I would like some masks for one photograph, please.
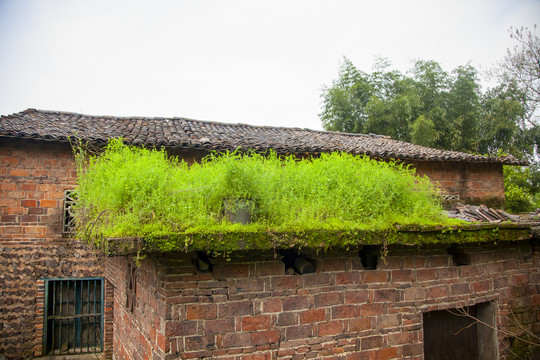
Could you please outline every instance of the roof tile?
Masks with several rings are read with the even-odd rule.
[[[356,154],[364,154],[374,157],[408,160],[423,160],[454,161],[480,163],[498,163],[516,165],[527,165],[527,162],[511,156],[493,157],[429,148],[392,139],[386,136],[371,134],[356,134],[318,131],[309,129],[257,126],[201,121],[184,118],[159,118],[96,116],[64,112],[29,109],[25,111],[0,117],[0,136],[67,141],[68,137],[76,136],[93,142],[104,143],[113,138],[123,137],[127,142],[134,145],[161,146],[175,146],[190,148],[225,150],[244,149],[265,150],[273,147],[277,152],[292,153],[313,153],[337,151],[344,151]]]

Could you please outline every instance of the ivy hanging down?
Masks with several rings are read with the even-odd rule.
[[[112,140],[100,155],[88,155],[78,146],[75,151],[78,161],[78,202],[75,208],[78,236],[91,240],[99,246],[102,238],[140,237],[168,249],[183,248],[188,245],[190,238],[214,238],[217,245],[224,234],[261,233],[302,233],[335,231],[352,232],[390,229],[395,225],[449,225],[458,223],[444,215],[437,196],[437,190],[426,177],[416,177],[414,170],[395,162],[384,162],[345,153],[322,154],[318,157],[299,159],[293,156],[281,156],[272,151],[265,154],[233,152],[210,154],[199,163],[191,164],[170,156],[163,150],[139,148],[125,145],[119,140]],[[248,212],[249,222],[238,223],[229,215],[240,210]],[[212,251],[212,241],[208,241],[207,248]],[[236,244],[229,244],[228,248],[234,250]]]

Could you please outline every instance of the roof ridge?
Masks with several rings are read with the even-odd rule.
[[[257,128],[291,130],[300,130],[318,133],[323,133],[344,135],[356,137],[361,137],[380,138],[397,141],[402,141],[400,140],[392,139],[390,136],[371,133],[367,134],[361,133],[355,133],[326,130],[319,130],[307,128],[263,125],[256,125],[244,123],[230,123],[211,120],[203,120],[186,117],[169,117],[161,116],[163,117],[140,116],[139,115],[133,116],[101,115],[97,115],[73,112],[66,111],[48,110],[42,109],[28,108],[21,113],[32,112],[78,116],[82,116],[91,118],[120,119],[137,119],[160,120],[178,120],[191,121],[209,124],[232,126],[243,126]],[[16,113],[10,115],[16,115]]]

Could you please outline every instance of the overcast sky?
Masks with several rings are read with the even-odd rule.
[[[321,87],[335,79],[344,55],[360,69],[369,72],[375,55],[386,57],[401,71],[407,71],[413,59],[436,60],[447,70],[470,62],[480,70],[489,68],[504,57],[507,48],[514,45],[508,34],[509,26],[531,26],[540,23],[540,0],[526,0],[378,1],[327,1],[309,0],[303,1],[205,0],[151,1],[0,0],[0,114],[4,115],[30,108],[76,112],[99,115],[188,117],[201,120],[322,129],[318,114],[321,110]]]

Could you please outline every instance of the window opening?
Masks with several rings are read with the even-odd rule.
[[[301,274],[316,273],[316,268],[314,262],[298,251],[298,249],[280,249],[279,252],[283,262],[285,265],[286,273],[295,273]]]
[[[196,253],[197,257],[192,260],[195,265],[200,272],[212,272],[212,267],[211,260],[212,256],[211,256],[207,253],[203,251],[199,251]]]
[[[63,233],[69,234],[75,232],[75,223],[73,211],[77,198],[75,190],[66,190],[64,195],[63,218]]]
[[[380,250],[381,252],[380,246],[374,245],[364,245],[362,249],[359,252],[359,256],[364,270],[373,270],[377,269],[378,259],[380,255]]]
[[[448,254],[452,256],[452,258],[454,265],[458,266],[469,265],[471,264],[471,260],[469,255],[463,251],[463,250],[456,247],[452,247],[447,250]]]
[[[136,291],[137,271],[137,267],[133,260],[128,263],[127,271],[126,302],[126,307],[129,312],[133,313],[136,306]]]
[[[44,355],[57,355],[101,352],[103,348],[103,278],[82,278],[80,279],[45,279],[44,339],[43,350]]]

